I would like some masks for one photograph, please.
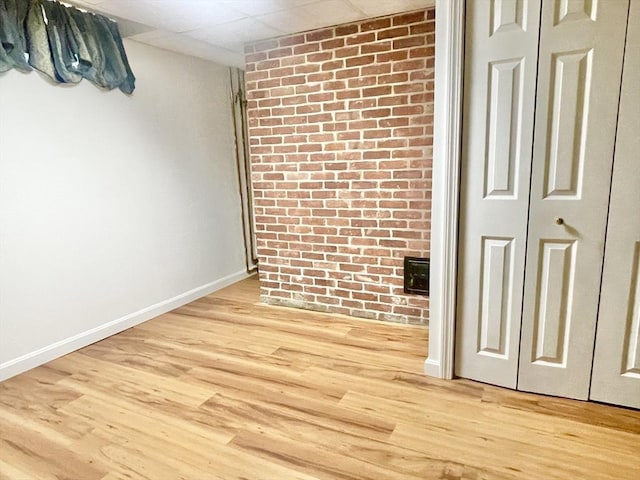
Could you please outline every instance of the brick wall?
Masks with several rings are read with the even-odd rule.
[[[246,74],[251,162],[262,301],[369,318],[423,324],[428,318],[428,299],[403,293],[403,257],[429,255],[432,148],[435,9],[430,9],[328,28],[251,45],[246,48]]]

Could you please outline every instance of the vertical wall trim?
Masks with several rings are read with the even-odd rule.
[[[230,75],[232,118],[235,142],[235,152],[242,217],[243,236],[245,247],[245,265],[248,273],[255,272],[258,266],[255,241],[254,211],[253,204],[251,173],[248,150],[246,114],[247,103],[246,98],[244,73],[240,68],[230,67],[229,71]]]
[[[451,380],[454,370],[455,326],[456,304],[460,170],[464,50],[464,22],[465,0],[436,0],[435,96],[434,151],[432,194],[430,301],[429,342],[429,353],[424,367],[425,375]]]

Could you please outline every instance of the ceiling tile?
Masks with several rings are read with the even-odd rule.
[[[234,52],[218,46],[214,46],[178,33],[156,30],[156,31],[140,34],[129,39],[168,50],[214,61],[222,64],[235,66],[240,68],[244,68],[244,56],[242,52]]]
[[[318,27],[318,20],[311,15],[301,7],[291,9],[262,15],[255,17],[263,23],[281,32],[281,34],[307,31]]]
[[[147,0],[156,10],[156,16],[161,23],[160,28],[176,32],[188,31],[210,25],[215,25],[229,22],[239,20],[245,17],[246,15],[233,7],[233,2],[223,2],[208,0],[182,0],[178,2],[175,0]]]
[[[430,7],[435,5],[435,0],[348,0],[354,7],[362,11],[368,18],[402,12],[415,10]]]
[[[320,0],[223,0],[224,2],[231,3],[235,9],[242,12],[248,16],[259,16],[276,12],[293,9],[299,6],[317,2]]]
[[[225,46],[253,41],[282,35],[282,32],[259,21],[251,17],[247,17],[236,21],[195,30],[185,33],[185,35],[214,44]]]
[[[312,17],[317,20],[318,24],[324,26],[331,26],[356,21],[362,19],[362,14],[346,0],[324,0],[303,6],[302,9]]]

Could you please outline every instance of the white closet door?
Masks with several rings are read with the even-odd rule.
[[[516,385],[524,267],[536,76],[540,2],[523,0],[467,1],[466,22],[465,69],[461,196],[456,362],[456,375],[512,388]]]
[[[640,87],[640,1],[632,1],[631,5],[624,68],[609,218],[605,251],[604,270],[597,330],[590,399],[640,408]]]
[[[544,2],[542,12],[530,209],[518,389],[581,399],[588,398],[602,266],[622,64],[629,1],[560,0]]]

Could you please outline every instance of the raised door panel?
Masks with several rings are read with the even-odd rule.
[[[516,383],[526,235],[535,91],[540,2],[531,0],[493,0],[489,2],[467,2],[467,8],[462,163],[459,268],[456,346],[456,375],[514,388]]]
[[[528,240],[518,383],[518,389],[581,399],[588,397],[602,265],[624,44],[628,2],[621,0],[603,5],[596,0],[590,1],[543,1],[538,72],[538,89],[531,183]]]
[[[513,239],[497,238],[484,238],[483,243],[480,293],[481,299],[478,332],[478,344],[477,349],[479,354],[499,358],[509,358],[509,334],[511,330],[512,317],[511,304],[513,300],[513,259],[512,255],[513,245]]]
[[[536,293],[537,301],[534,314],[533,357],[534,361],[554,365],[566,365],[567,351],[568,335],[571,329],[572,307],[570,300],[574,285],[576,243],[571,241],[551,241],[541,240],[539,248],[539,261]]]
[[[603,275],[590,398],[599,401],[640,408],[640,215],[637,210],[640,203],[640,113],[640,90],[637,85],[640,74],[640,2],[634,0],[631,4],[625,56],[617,137]]]

